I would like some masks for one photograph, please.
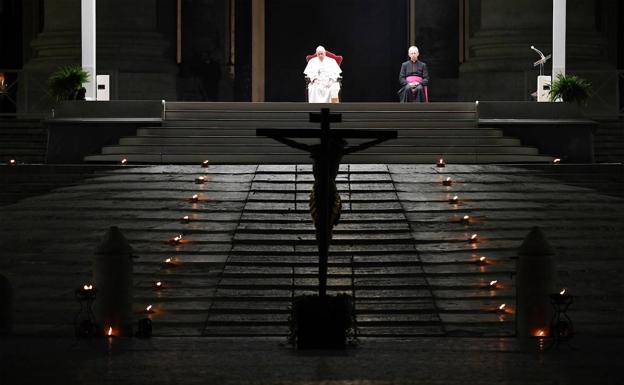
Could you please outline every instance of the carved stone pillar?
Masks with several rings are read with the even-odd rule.
[[[460,100],[529,100],[531,92],[536,91],[535,78],[538,70],[531,64],[539,58],[529,47],[533,45],[548,55],[552,50],[552,1],[536,0],[517,0],[511,1],[481,0],[480,29],[469,39],[469,54],[466,62],[460,66]],[[607,53],[607,40],[598,32],[595,1],[591,0],[568,0],[567,11],[567,71],[577,70],[609,68]],[[549,75],[551,66],[549,61],[545,72]]]
[[[176,73],[175,58],[171,55],[166,55],[167,44],[161,35],[156,30],[156,0],[108,0],[97,2],[97,66],[98,74],[111,74],[111,99],[176,99]],[[33,58],[24,65],[19,84],[18,107],[21,114],[48,112],[52,104],[47,89],[47,77],[61,65],[81,64],[80,0],[44,0],[44,30],[31,43],[34,53]]]

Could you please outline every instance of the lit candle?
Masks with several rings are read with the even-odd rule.
[[[145,312],[147,314],[153,314],[156,312],[153,309],[153,304],[152,306],[151,304],[146,307]]]
[[[461,222],[465,224],[469,224],[470,222],[470,216],[468,215],[466,215],[462,217]]]
[[[457,204],[459,203],[459,199],[457,195],[449,199],[449,203],[452,204]]]
[[[555,158],[553,161],[554,164],[559,164],[561,161],[561,159],[559,158]]]
[[[472,235],[468,240],[469,243],[473,244],[478,243],[478,236],[476,233]]]
[[[477,261],[478,264],[483,265],[487,265],[488,263],[487,258],[485,256],[481,256]]]
[[[93,285],[91,284],[85,284],[77,289],[76,290],[76,295],[79,299],[83,299],[87,300],[91,299],[95,299],[96,294],[96,290],[95,290]]]
[[[441,183],[445,186],[451,186],[453,183],[452,179],[449,177],[448,177]]]
[[[496,280],[492,280],[491,282],[490,280],[489,287],[493,289],[497,288],[497,285],[498,281]]]
[[[563,289],[558,293],[563,296],[564,295],[566,294],[566,290],[565,288]]]
[[[436,166],[441,168],[446,166],[444,165],[446,165],[444,159],[442,158],[440,158],[437,163]]]
[[[164,264],[170,267],[174,267],[178,264],[175,258],[173,257],[169,257],[164,260]]]
[[[162,282],[163,281],[156,281],[154,285],[155,289],[157,289],[158,290],[163,288],[164,286]]]
[[[198,194],[194,194],[189,200],[191,203],[195,203],[199,201],[199,196]]]
[[[542,329],[538,329],[534,332],[534,336],[539,337],[545,337],[546,335],[545,331]]]
[[[182,234],[180,234],[169,240],[169,243],[176,245],[181,243],[183,237]]]
[[[120,160],[120,164],[122,165],[126,165],[128,162],[129,161],[125,158],[124,158]]]
[[[204,160],[201,165],[201,167],[206,168],[209,166],[209,160]]]
[[[506,304],[505,303],[501,304],[498,308],[498,312],[502,313],[506,313]]]
[[[187,214],[186,216],[184,216],[181,220],[182,223],[188,223],[190,222],[190,218]]]
[[[196,184],[204,184],[205,182],[205,178],[204,176],[200,176],[196,178],[195,181]]]
[[[112,337],[114,336],[113,331],[112,325],[111,327],[110,325],[107,331],[106,330],[106,334],[108,337]]]
[[[17,161],[15,159],[12,159],[8,160],[7,164],[11,166],[13,166],[17,165]]]

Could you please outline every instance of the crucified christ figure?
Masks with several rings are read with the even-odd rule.
[[[350,146],[344,138],[333,135],[329,137],[329,144],[327,152],[323,152],[320,144],[311,145],[299,142],[280,136],[270,136],[275,140],[294,148],[309,152],[313,162],[313,168],[314,182],[309,201],[310,214],[317,233],[317,239],[319,239],[320,232],[325,230],[320,228],[319,213],[319,207],[323,207],[318,198],[323,196],[320,185],[322,177],[321,174],[321,160],[324,155],[329,164],[328,169],[327,181],[329,182],[329,200],[330,214],[328,226],[330,226],[328,233],[331,240],[332,234],[332,230],[339,221],[342,207],[341,199],[336,186],[336,179],[342,158],[346,155],[360,151],[376,145],[388,139],[389,138],[379,138],[362,143],[358,145]]]

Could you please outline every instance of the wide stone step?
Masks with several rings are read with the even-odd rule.
[[[174,137],[170,136],[147,136],[127,137],[120,140],[119,145],[167,145],[171,144],[178,145],[197,145],[236,144],[243,145],[252,144],[275,145],[275,141],[272,138],[251,136],[236,136],[232,135],[222,136],[206,136],[185,137],[183,136]],[[429,136],[404,136],[399,139],[402,145],[438,146],[447,145],[486,145],[517,146],[521,145],[520,140],[513,138],[504,138],[485,136],[461,136],[449,137],[441,136],[437,137]]]
[[[212,162],[222,164],[278,163],[283,164],[294,164],[309,163],[309,156],[293,154],[276,154],[260,153],[258,154],[213,154],[209,156],[205,154],[138,154],[108,155],[94,155],[85,157],[86,162],[118,163],[122,158],[126,158],[130,164],[192,164],[199,163],[208,158]],[[344,162],[360,164],[381,163],[399,163],[432,164],[442,155],[447,162],[461,164],[515,163],[551,163],[554,158],[549,156],[533,155],[501,154],[443,154],[433,153],[404,155],[393,153],[383,153],[359,155],[354,153],[343,158]]]
[[[296,111],[317,112],[322,108],[330,108],[332,112],[376,111],[445,111],[449,112],[466,111],[476,111],[476,103],[444,103],[431,103],[425,104],[411,103],[407,104],[395,103],[365,103],[313,104],[297,102],[278,102],[264,103],[242,102],[213,102],[209,103],[201,102],[167,102],[165,105],[165,111],[188,111],[192,110],[207,111],[227,111],[231,110],[242,111]]]
[[[139,128],[136,136],[180,137],[228,136],[256,136],[256,129],[261,127],[258,125],[246,128],[224,127],[209,125],[203,127],[193,126],[186,125],[167,127],[151,127]],[[409,127],[405,128],[393,127],[384,127],[371,125],[365,129],[397,129],[398,138],[414,136],[421,137],[455,137],[459,136],[464,137],[468,136],[473,137],[502,137],[502,130],[489,128],[462,127],[456,128],[425,128]],[[289,126],[279,128],[319,128],[316,126]]]
[[[475,119],[445,119],[441,117],[440,118],[420,119],[421,118],[405,119],[395,119],[391,120],[378,118],[370,119],[351,120],[333,124],[332,128],[354,128],[358,129],[381,128],[397,129],[404,128],[474,128],[478,125]],[[194,119],[189,118],[182,120],[169,120],[163,121],[163,127],[210,127],[233,128],[318,128],[318,123],[313,123],[306,119],[283,119],[279,120],[275,119],[234,119],[208,120],[200,118]]]
[[[305,111],[248,111],[232,110],[228,111],[220,110],[194,110],[190,111],[172,110],[166,110],[166,120],[196,120],[223,121],[232,120],[279,121],[283,120],[292,121],[305,121],[309,120],[309,112]],[[470,111],[465,112],[433,111],[376,111],[349,112],[342,113],[342,122],[350,121],[387,120],[415,120],[419,119],[436,120],[440,119],[447,120],[457,120],[476,119],[476,111]]]
[[[271,154],[298,154],[302,152],[282,144],[249,144],[245,145],[229,144],[213,145],[185,144],[147,145],[129,145],[107,146],[102,149],[102,154],[120,154],[124,155],[135,154],[179,154],[177,155],[203,153],[211,156],[225,154],[229,155],[258,154],[266,153]],[[509,154],[538,155],[537,149],[532,147],[493,145],[487,145],[471,146],[467,145],[443,146],[418,146],[386,144],[367,149],[358,153],[359,155],[377,153],[415,154],[424,153],[447,154],[461,153],[490,154]],[[399,141],[391,141],[395,143]]]

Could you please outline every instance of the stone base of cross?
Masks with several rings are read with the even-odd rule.
[[[313,160],[313,171],[315,180],[311,196],[314,197],[315,202],[311,202],[311,212],[315,226],[319,253],[319,296],[326,297],[327,283],[327,273],[329,248],[336,216],[334,203],[340,201],[335,182],[341,159],[345,155],[366,149],[387,140],[397,138],[397,130],[330,129],[330,122],[342,122],[342,114],[331,114],[328,108],[322,108],[320,113],[310,113],[310,122],[320,122],[320,130],[314,129],[279,129],[265,128],[256,130],[256,135],[269,137],[294,148],[309,152]],[[320,144],[310,145],[292,140],[292,138],[320,138]],[[371,139],[371,140],[356,146],[349,147],[346,139]]]

